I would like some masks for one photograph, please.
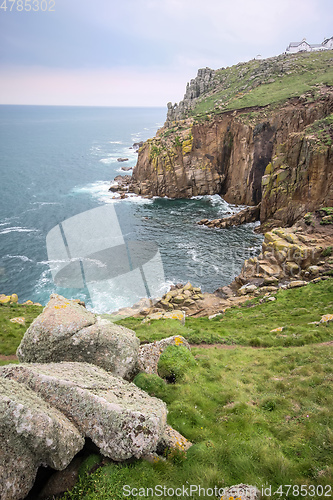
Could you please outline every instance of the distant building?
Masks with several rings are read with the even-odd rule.
[[[319,44],[309,44],[304,37],[301,42],[291,42],[287,48],[286,51],[287,54],[295,53],[300,52],[306,52],[321,51],[331,49],[333,49],[333,37],[327,39],[325,39],[323,43]]]
[[[331,37],[329,38],[324,40],[324,42],[322,43],[322,47],[323,46],[328,49],[333,49],[333,37]]]

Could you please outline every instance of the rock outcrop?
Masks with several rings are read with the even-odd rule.
[[[167,123],[170,124],[174,121],[180,120],[187,116],[194,107],[199,97],[209,90],[214,87],[215,81],[215,71],[207,67],[198,70],[197,76],[188,83],[187,84],[186,91],[182,101],[173,105],[170,101],[167,105],[168,109],[167,118]]]
[[[23,384],[9,378],[3,378],[7,375],[2,371],[0,375],[0,437],[1,443],[0,466],[0,499],[5,500],[21,499],[25,497],[33,485],[39,465],[44,465],[62,471],[71,461],[75,455],[84,446],[84,438],[80,430],[57,409],[41,398],[31,389]]]
[[[103,454],[117,461],[125,460],[133,456],[138,458],[143,454],[155,450],[158,442],[164,431],[167,410],[165,405],[162,401],[152,397],[132,384],[112,375],[97,367],[86,363],[61,363],[9,365],[0,369],[0,376],[20,383],[32,390],[41,398],[62,413],[75,425],[82,435],[91,439],[100,449]]]
[[[260,203],[256,206],[252,207],[248,207],[235,214],[230,217],[218,219],[208,220],[210,219],[203,219],[197,222],[200,225],[204,225],[211,228],[215,228],[224,229],[228,227],[241,225],[245,223],[250,223],[258,221],[260,217]]]
[[[155,138],[149,140],[140,148],[138,161],[133,173],[130,191],[146,196],[167,196],[173,198],[183,198],[201,195],[220,194],[227,201],[235,204],[256,205],[262,200],[262,180],[268,165],[275,163],[275,157],[281,153],[281,145],[285,145],[286,162],[284,172],[272,170],[278,174],[272,183],[264,177],[264,195],[265,201],[262,206],[262,219],[266,220],[283,205],[285,196],[280,195],[281,190],[275,191],[285,179],[294,181],[292,185],[294,206],[302,205],[302,211],[308,200],[328,205],[332,195],[330,179],[332,171],[332,155],[330,143],[325,145],[309,147],[311,132],[310,128],[307,136],[306,128],[333,112],[333,89],[326,87],[321,89],[320,97],[314,102],[307,99],[295,98],[288,101],[277,109],[259,108],[237,110],[223,113],[205,122],[197,124],[190,120],[178,122],[172,130],[165,128],[161,129]],[[325,179],[326,187],[317,200],[318,191],[313,187],[317,178]],[[292,138],[291,134],[302,134],[296,138]],[[269,197],[267,186],[271,186]],[[255,114],[255,121],[250,117]]]
[[[18,359],[22,362],[36,363],[42,363],[66,361],[76,361],[92,363],[123,378],[129,379],[135,374],[139,347],[140,342],[133,331],[103,319],[90,312],[75,301],[66,299],[59,295],[53,294],[44,310],[33,322],[26,332],[17,350]]]
[[[259,256],[246,260],[240,273],[235,280],[236,285],[246,287],[250,284],[260,286],[277,286],[280,281],[281,285],[286,282],[293,286],[291,280],[304,283],[319,277],[332,274],[333,264],[331,257],[333,245],[333,226],[321,224],[323,218],[320,212],[316,214],[309,214],[292,227],[288,228],[276,228],[266,233],[261,252]]]
[[[2,500],[12,500],[24,498],[33,485],[38,466],[47,465],[57,470],[64,469],[84,444],[84,438],[89,437],[100,449],[102,454],[116,461],[121,461],[133,457],[139,458],[155,451],[164,437],[166,426],[166,405],[161,400],[152,397],[134,385],[110,374],[95,366],[85,363],[50,363],[48,364],[32,364],[10,365],[0,368],[0,422],[1,444],[0,471],[0,491]]]

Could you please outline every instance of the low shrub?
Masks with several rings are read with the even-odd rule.
[[[168,381],[173,383],[180,380],[183,377],[187,370],[196,365],[195,359],[194,358],[189,350],[183,346],[168,346],[163,352],[160,357],[158,365],[158,372],[160,376]]]

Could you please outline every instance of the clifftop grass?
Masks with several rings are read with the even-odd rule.
[[[215,76],[216,84],[214,88],[199,98],[192,112],[194,118],[199,119],[209,114],[216,114],[226,111],[251,107],[272,105],[281,103],[292,97],[298,97],[311,91],[313,96],[308,96],[308,99],[315,99],[319,92],[319,87],[333,85],[333,51],[313,53],[304,53],[289,55],[282,55],[264,60],[253,60],[246,63],[241,63],[228,68],[217,70]]]
[[[317,325],[311,323],[318,322],[324,314],[333,314],[333,279],[314,284],[310,284],[299,289],[281,290],[275,296],[277,301],[259,304],[258,299],[250,300],[242,306],[229,309],[222,315],[210,320],[206,318],[187,318],[185,326],[170,320],[151,321],[151,324],[142,324],[140,319],[130,318],[120,321],[121,324],[134,330],[141,341],[148,342],[161,339],[170,335],[183,335],[192,345],[201,343],[212,344],[241,345],[260,347],[298,346],[331,340],[333,336],[333,322],[327,326],[323,324]],[[283,332],[274,332],[270,331],[283,326]]]

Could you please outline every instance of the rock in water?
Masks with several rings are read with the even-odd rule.
[[[100,449],[102,454],[116,461],[121,461],[134,457],[138,458],[155,450],[165,431],[167,410],[165,403],[158,399],[150,396],[133,384],[116,377],[97,367],[86,363],[65,363],[33,364],[26,364],[5,366],[0,369],[0,378],[13,379],[36,393],[38,397],[64,414],[75,426],[80,434],[90,438]]]
[[[131,378],[135,373],[140,342],[133,331],[104,320],[88,311],[82,306],[72,300],[68,300],[59,295],[53,294],[49,302],[40,315],[34,321],[26,332],[17,351],[17,355],[20,362],[36,363],[42,363],[66,361],[75,361],[92,363],[127,379]]]
[[[26,496],[33,485],[39,465],[47,465],[58,470],[63,470],[71,461],[75,455],[84,445],[84,439],[82,433],[61,413],[57,409],[53,408],[32,390],[14,380],[3,378],[4,374],[0,378],[0,447],[1,451],[0,458],[0,499],[5,500],[21,499]]]

